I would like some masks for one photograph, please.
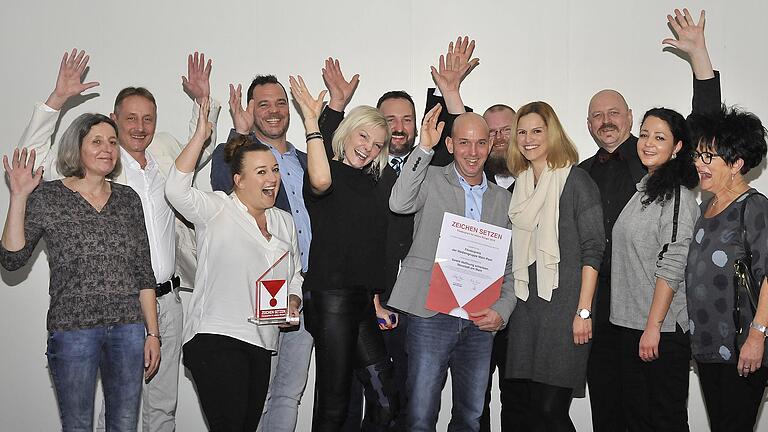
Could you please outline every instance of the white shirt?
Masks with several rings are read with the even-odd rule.
[[[288,293],[301,297],[301,286],[303,282],[300,272],[302,268],[298,246],[297,232],[290,214],[274,207],[266,210],[267,227],[272,237],[268,241],[261,233],[255,220],[235,194],[227,195],[222,192],[204,192],[191,187],[193,173],[182,173],[173,166],[166,184],[166,195],[171,204],[188,220],[195,225],[198,259],[193,293],[190,299],[184,323],[183,344],[199,333],[225,335],[270,350],[276,350],[279,330],[274,324],[257,326],[247,321],[254,314],[256,281],[287,251],[291,253],[265,275],[265,279],[285,279],[288,284]]]
[[[505,189],[507,189],[515,182],[515,178],[511,176],[506,176],[494,175],[494,179],[496,180],[497,185]]]
[[[147,161],[146,167],[142,169],[137,161],[126,151],[120,147],[122,165],[127,185],[133,189],[139,196],[142,204],[146,229],[149,241],[152,266],[157,283],[163,283],[169,280],[173,276],[175,268],[175,216],[164,195],[165,178],[148,149],[145,153]]]

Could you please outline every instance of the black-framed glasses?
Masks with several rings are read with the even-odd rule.
[[[705,164],[707,164],[707,165],[711,163],[713,158],[716,157],[722,157],[721,155],[714,153],[713,153],[706,151],[702,152],[694,151],[693,156],[693,160],[695,161],[699,159]]]

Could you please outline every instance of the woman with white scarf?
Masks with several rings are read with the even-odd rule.
[[[508,325],[507,378],[513,380],[517,430],[576,431],[568,414],[572,397],[584,397],[589,342],[592,336],[591,313],[597,278],[605,246],[602,211],[599,190],[587,172],[575,166],[579,159],[576,148],[565,132],[554,110],[546,102],[532,102],[520,108],[513,129],[516,134],[516,145],[508,146],[508,167],[516,179],[509,214],[513,227],[512,236],[514,281],[518,302]]]

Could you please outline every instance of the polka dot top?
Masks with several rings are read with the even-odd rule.
[[[686,273],[687,301],[690,323],[690,335],[694,360],[705,363],[736,363],[738,356],[734,348],[735,341],[733,264],[735,260],[743,255],[743,247],[741,239],[740,214],[744,199],[757,191],[751,188],[717,215],[707,219],[703,215],[711,201],[701,204],[702,216],[697,221],[689,250]],[[744,218],[747,236],[753,253],[752,268],[755,279],[762,282],[768,265],[768,233],[765,228],[768,215],[768,200],[761,195],[749,199]],[[742,293],[740,300],[741,324],[746,331],[753,318],[746,295]],[[764,353],[763,364],[768,364]]]

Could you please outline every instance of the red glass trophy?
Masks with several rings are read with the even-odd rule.
[[[290,252],[286,251],[273,265],[258,278],[255,284],[255,300],[254,315],[247,320],[255,325],[269,325],[290,323],[294,323],[296,319],[292,319],[289,312],[288,293],[288,280],[284,279],[264,279]]]

